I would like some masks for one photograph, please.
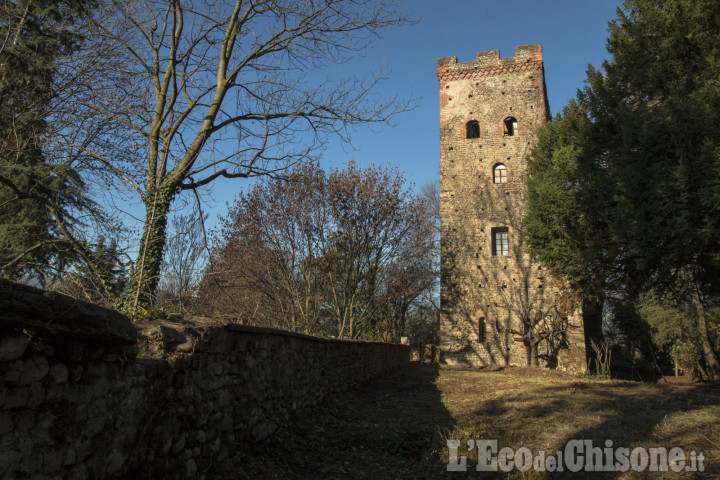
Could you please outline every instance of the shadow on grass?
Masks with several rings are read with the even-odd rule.
[[[630,382],[584,382],[568,380],[550,385],[540,385],[518,388],[516,392],[483,401],[469,414],[458,420],[460,432],[464,425],[490,423],[493,428],[490,434],[499,440],[499,447],[509,446],[515,449],[525,446],[535,454],[542,450],[551,455],[564,448],[572,440],[591,440],[593,447],[606,447],[605,441],[610,439],[612,448],[628,447],[630,452],[636,447],[663,447],[669,450],[674,447],[681,447],[687,456],[689,467],[691,452],[705,453],[705,472],[649,472],[645,466],[645,472],[571,472],[567,470],[567,455],[565,455],[566,469],[562,472],[537,472],[532,469],[523,475],[516,469],[508,476],[515,478],[720,478],[720,448],[717,435],[720,428],[720,403],[717,396],[703,385],[689,386],[679,389],[671,386],[653,385]],[[474,472],[462,478],[487,478]]]
[[[293,419],[290,426],[281,429],[267,442],[243,446],[241,454],[215,478],[283,479],[432,479],[442,475],[446,468],[445,463],[441,463],[438,454],[446,444],[443,434],[453,427],[451,417],[443,405],[440,392],[436,384],[439,373],[438,366],[414,363],[368,381],[360,387],[336,395]]]

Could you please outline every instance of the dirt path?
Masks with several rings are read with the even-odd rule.
[[[239,445],[237,458],[209,478],[228,479],[446,479],[507,478],[507,473],[483,474],[474,471],[478,451],[467,452],[467,439],[498,439],[500,446],[527,447],[533,452],[544,450],[554,453],[572,439],[589,439],[602,446],[606,439],[612,439],[615,446],[638,447],[681,447],[687,451],[704,452],[706,472],[659,473],[637,472],[545,474],[513,471],[509,478],[658,478],[691,479],[720,478],[720,385],[646,384],[634,382],[583,380],[552,371],[528,368],[513,368],[495,371],[467,371],[440,369],[433,365],[412,364],[406,367],[369,381],[359,389],[337,395],[295,419],[292,427],[279,430],[269,441],[250,445]],[[468,456],[468,472],[447,472],[448,452],[445,444],[448,437],[462,441],[459,454]]]
[[[436,385],[438,366],[413,364],[368,382],[360,389],[340,394],[307,412],[289,429],[282,429],[268,442],[251,445],[217,479],[414,479],[435,478],[445,470],[445,464],[439,463],[438,454],[432,454],[441,448],[438,430],[447,430],[451,425],[450,417],[443,405]]]

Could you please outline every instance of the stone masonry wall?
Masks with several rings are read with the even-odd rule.
[[[336,392],[409,361],[408,345],[322,339],[275,330],[220,323],[208,319],[192,318],[135,326],[119,314],[61,296],[0,281],[0,478],[74,479],[139,477],[144,478],[203,478],[245,442],[268,439],[279,425],[291,420],[292,414]]]
[[[536,140],[536,129],[550,117],[545,87],[542,46],[535,44],[516,47],[514,57],[501,58],[498,50],[478,52],[474,61],[459,64],[456,57],[444,57],[437,60],[440,110],[441,261],[442,265],[440,337],[441,359],[443,363],[473,365],[524,365],[528,362],[521,318],[544,318],[536,327],[538,331],[562,324],[566,341],[544,341],[540,348],[541,364],[580,371],[584,366],[583,326],[577,303],[570,292],[531,257],[522,237],[526,200],[526,158]],[[494,255],[493,236],[498,229],[508,233],[509,244],[508,255]],[[505,167],[505,181],[496,183],[492,173],[499,164]],[[468,122],[477,122],[477,133],[469,135]],[[508,132],[505,119],[515,119],[514,129]]]

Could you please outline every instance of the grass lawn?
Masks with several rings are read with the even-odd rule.
[[[444,478],[461,480],[482,478],[720,478],[720,385],[685,384],[675,382],[651,384],[580,379],[552,371],[528,368],[509,368],[492,371],[453,370],[430,365],[414,364],[366,383],[359,389],[339,394],[294,419],[292,427],[280,429],[270,441],[238,447],[238,454],[230,464],[222,466],[213,478],[296,479],[421,479]],[[605,447],[605,440],[612,440],[614,447],[666,447],[681,447],[689,457],[691,450],[704,455],[705,472],[594,472],[590,473],[518,471],[492,473],[476,472],[477,449],[468,450],[469,439],[496,439],[499,447],[527,448],[534,454],[543,451],[553,454],[574,439],[593,440],[593,446]],[[467,456],[467,472],[447,471],[449,439],[460,440],[458,454]]]

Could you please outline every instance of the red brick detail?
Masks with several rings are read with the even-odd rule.
[[[440,81],[444,82],[465,79],[470,79],[483,78],[502,75],[519,72],[543,72],[543,62],[529,60],[523,62],[497,65],[485,67],[474,67],[472,62],[463,64],[455,64],[448,66],[442,66],[438,68],[437,74]]]

